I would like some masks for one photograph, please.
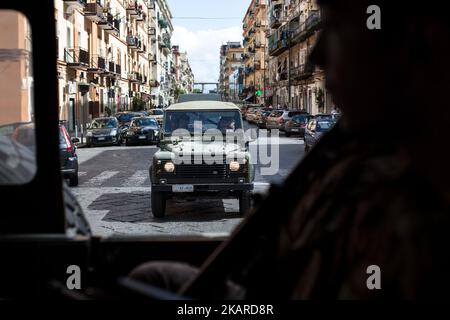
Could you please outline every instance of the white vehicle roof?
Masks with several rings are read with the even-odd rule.
[[[182,103],[174,104],[167,108],[166,111],[174,111],[195,110],[232,110],[241,111],[234,103],[217,101],[191,101]]]

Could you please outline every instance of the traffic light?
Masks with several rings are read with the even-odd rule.
[[[259,98],[262,94],[262,92],[259,88],[256,92],[256,94]]]

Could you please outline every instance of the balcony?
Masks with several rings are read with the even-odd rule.
[[[158,21],[159,26],[164,29],[168,28],[168,23],[164,18],[160,18]]]
[[[114,77],[116,74],[115,63],[113,61],[109,61],[106,65],[106,69],[104,73],[106,76],[110,77]]]
[[[138,16],[140,13],[140,9],[138,5],[137,1],[128,1],[128,3],[126,9],[127,13],[131,15],[132,16]]]
[[[288,47],[288,39],[287,31],[285,27],[273,34],[269,37],[269,55],[272,56],[278,56],[285,51]]]
[[[87,0],[63,0],[63,3],[67,5],[68,8],[75,9],[83,9],[87,3]]]
[[[98,26],[106,32],[113,35],[118,36],[119,36],[120,31],[120,22],[119,20],[114,18],[112,14],[108,13],[107,12],[106,20],[105,20],[98,22]]]
[[[139,12],[139,13],[136,17],[136,21],[141,22],[145,22],[147,18],[146,14],[143,12]]]
[[[295,44],[299,43],[303,41],[310,36],[317,30],[320,28],[321,16],[320,11],[316,10],[310,12],[306,20],[302,23],[298,25],[290,26],[293,31],[292,36],[292,43]]]
[[[129,35],[128,37],[127,35],[127,44],[128,48],[133,49],[138,49],[139,40],[138,39],[136,36]]]
[[[89,53],[85,50],[79,47],[74,47],[72,48],[65,48],[65,63],[66,61],[68,67],[81,70],[87,70],[89,67]]]
[[[127,78],[130,82],[137,83],[141,81],[138,78],[138,73],[136,72],[132,72],[127,74]]]
[[[306,79],[312,76],[316,67],[313,64],[308,62],[309,63],[302,64],[294,68],[291,68],[290,73],[290,75],[291,79],[299,81],[302,80]]]
[[[91,73],[95,73],[100,74],[104,73],[106,68],[106,63],[105,58],[99,55],[93,55],[90,61],[90,64],[88,70],[87,68],[87,72]]]
[[[95,2],[87,3],[85,7],[83,12],[85,17],[90,20],[97,23],[104,20],[105,18],[103,12],[103,8],[99,0]]]
[[[281,21],[282,9],[282,5],[280,4],[276,4],[278,5],[275,5],[273,10],[270,14],[269,23],[270,28],[275,29],[279,28],[282,24]]]

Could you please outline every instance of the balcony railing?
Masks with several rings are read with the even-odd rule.
[[[313,10],[315,11],[310,11],[310,12],[307,18],[304,22],[300,24],[295,26],[291,26],[293,42],[297,43],[301,41],[302,41],[316,30],[320,25],[321,18],[321,14],[319,10]]]
[[[87,3],[87,0],[63,0],[64,4],[65,4],[73,8],[83,9]]]
[[[307,62],[309,63],[302,64],[296,67],[290,69],[290,77],[295,80],[303,80],[309,78],[313,73],[315,69],[315,66],[311,63]]]
[[[69,48],[65,48],[65,61],[69,67],[83,69],[88,68],[90,60],[89,59],[89,53],[85,50],[79,47],[67,47]]]
[[[87,3],[85,7],[84,8],[84,16],[88,19],[92,21],[97,22],[104,20],[104,17],[103,8],[99,1],[95,2]]]
[[[106,67],[106,63],[105,58],[99,55],[93,55],[91,58],[89,68],[87,71],[93,73],[102,73],[105,71]]]

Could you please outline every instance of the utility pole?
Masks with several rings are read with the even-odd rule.
[[[287,22],[287,30],[288,50],[288,108],[292,109],[291,100],[291,78],[290,74],[291,66],[291,35],[290,22]]]

